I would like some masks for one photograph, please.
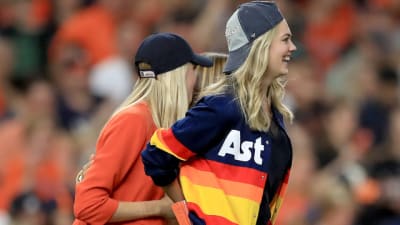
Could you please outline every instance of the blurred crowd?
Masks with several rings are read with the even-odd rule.
[[[232,0],[0,0],[0,224],[62,225],[71,223],[75,176],[94,151],[98,133],[115,108],[130,92],[137,77],[132,63],[137,47],[143,38],[154,32],[174,32],[184,37],[197,52],[227,52],[224,34],[225,23],[238,4],[246,1]],[[294,150],[293,167],[286,197],[276,225],[400,225],[400,94],[399,82],[400,64],[400,0],[277,0],[292,30],[298,49],[293,58],[288,79],[286,101],[295,114],[295,121],[288,127]]]

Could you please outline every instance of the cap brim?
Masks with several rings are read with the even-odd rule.
[[[213,66],[213,61],[209,58],[208,57],[195,54],[194,54],[192,59],[191,61],[193,64],[205,67],[209,67]]]
[[[247,58],[251,48],[251,43],[249,43],[234,51],[230,52],[229,53],[227,61],[224,67],[223,72],[228,74],[231,73],[236,70],[244,63]]]

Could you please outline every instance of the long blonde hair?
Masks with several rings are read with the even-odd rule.
[[[222,94],[226,92],[228,87],[233,87],[233,91],[239,103],[243,113],[250,128],[259,131],[268,131],[271,124],[271,112],[266,112],[263,108],[263,102],[265,98],[282,114],[286,121],[292,122],[293,117],[293,113],[282,103],[285,92],[285,86],[286,82],[284,77],[276,77],[265,91],[263,84],[262,83],[265,79],[266,74],[265,72],[268,68],[268,53],[273,38],[276,34],[276,27],[275,27],[259,37],[253,42],[249,55],[243,64],[234,72],[213,85],[211,85],[202,92],[200,96]]]
[[[199,94],[200,96],[201,91],[211,84],[213,84],[220,80],[225,76],[223,73],[223,68],[225,63],[226,63],[228,55],[226,54],[214,52],[206,52],[201,55],[206,56],[209,58],[213,61],[213,66],[211,67],[196,66],[195,73],[197,77],[197,79],[193,94],[193,99],[192,104],[196,103],[199,99]]]
[[[189,107],[189,100],[186,85],[186,73],[189,64],[186,64],[175,69],[159,75],[155,78],[141,78],[137,80],[132,92],[116,110],[113,114],[113,116],[125,109],[141,101],[146,101],[149,105],[153,119],[157,127],[169,127],[180,118],[183,118]]]

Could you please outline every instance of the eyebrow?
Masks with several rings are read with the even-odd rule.
[[[286,34],[282,35],[282,38],[286,38],[287,37],[291,38],[294,36],[290,33],[284,33]]]

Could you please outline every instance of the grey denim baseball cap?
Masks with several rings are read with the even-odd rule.
[[[228,59],[224,67],[223,72],[228,74],[239,68],[245,61],[249,53],[254,40],[268,31],[282,21],[283,17],[275,2],[269,1],[251,1],[253,2],[242,3],[232,15],[227,22],[226,27],[225,34],[228,46],[229,54]]]

